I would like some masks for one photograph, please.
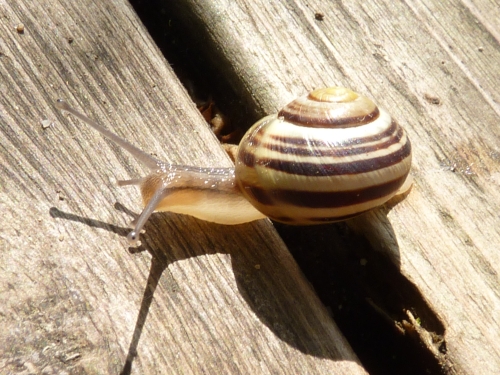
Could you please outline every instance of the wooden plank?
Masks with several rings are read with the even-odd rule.
[[[417,310],[413,313],[422,321],[413,320],[413,329],[445,368],[452,373],[475,374],[500,374],[500,254],[498,250],[500,242],[500,133],[497,128],[500,121],[500,35],[498,27],[499,9],[496,1],[470,2],[457,0],[439,1],[427,0],[399,2],[250,1],[187,1],[175,2],[174,8],[183,22],[192,26],[195,34],[228,78],[238,94],[245,98],[248,106],[261,114],[272,113],[293,98],[314,88],[332,85],[344,85],[371,96],[382,106],[388,109],[407,129],[413,142],[415,186],[408,199],[390,211],[387,221],[381,212],[368,215],[350,224],[364,233],[376,248],[385,251],[399,271],[420,292],[421,304],[430,311]],[[444,343],[428,340],[435,333],[444,335]],[[444,327],[444,332],[434,332],[436,326]],[[405,317],[410,327],[412,319]]]
[[[62,114],[53,107],[59,96],[148,152],[170,162],[191,162],[209,166],[232,165],[127,3],[119,0],[100,2],[43,1],[3,3],[0,40],[1,189],[0,274],[0,367],[2,373],[166,373],[266,373],[361,374],[366,373],[268,221],[233,227],[211,224],[179,215],[158,215],[148,224],[140,251],[126,252],[127,224],[139,209],[138,191],[130,188],[117,188],[114,180],[140,176],[145,171],[123,151],[70,116]],[[15,29],[21,23],[25,26],[22,34]]]

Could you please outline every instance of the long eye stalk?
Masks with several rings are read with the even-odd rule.
[[[64,100],[58,98],[56,105],[57,108],[72,114],[111,140],[122,147],[129,152],[139,161],[152,170],[158,169],[163,163],[125,140],[106,129],[97,123],[68,105]]]

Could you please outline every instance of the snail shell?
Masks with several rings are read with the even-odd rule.
[[[379,108],[369,99],[345,88],[333,87],[317,90],[288,104],[276,115],[266,117],[259,121],[249,130],[240,144],[236,162],[236,178],[242,192],[252,205],[271,219],[289,224],[306,225],[344,220],[383,204],[396,194],[407,178],[411,164],[411,145],[404,129],[385,111]]]

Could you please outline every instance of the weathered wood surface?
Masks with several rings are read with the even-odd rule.
[[[0,25],[0,74],[1,172],[0,207],[2,214],[0,234],[0,372],[4,374],[23,373],[136,373],[140,374],[209,373],[262,373],[361,374],[365,372],[268,221],[233,227],[214,225],[178,215],[158,215],[147,227],[143,252],[126,252],[127,224],[139,209],[138,191],[131,188],[117,188],[114,180],[140,176],[146,171],[124,152],[71,117],[54,110],[54,99],[61,97],[142,148],[166,160],[223,166],[230,163],[127,3],[119,0],[102,2],[43,0],[35,2],[2,2]],[[19,23],[24,23],[24,34],[15,30]]]
[[[444,328],[445,347],[427,340],[426,344],[449,372],[464,374],[496,374],[500,373],[500,107],[500,9],[496,1],[473,2],[456,0],[440,1],[425,0],[399,2],[365,1],[353,2],[297,1],[281,2],[253,1],[190,1],[174,2],[182,20],[189,23],[230,79],[236,91],[246,98],[248,105],[263,113],[271,113],[294,97],[313,88],[332,85],[344,85],[371,96],[404,124],[413,142],[415,186],[408,199],[393,209],[388,216],[390,222],[375,220],[383,216],[379,213],[356,221],[353,226],[363,230],[376,247],[385,250],[403,275],[415,285]],[[424,342],[427,335],[424,318],[418,330]],[[315,12],[324,15],[323,21],[316,19]]]

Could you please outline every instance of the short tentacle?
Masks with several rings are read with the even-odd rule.
[[[136,246],[140,239],[140,234],[144,226],[161,201],[169,193],[168,189],[164,188],[162,189],[157,189],[154,194],[146,205],[143,210],[139,216],[134,222],[135,225],[133,229],[127,236],[128,241],[131,246]]]

